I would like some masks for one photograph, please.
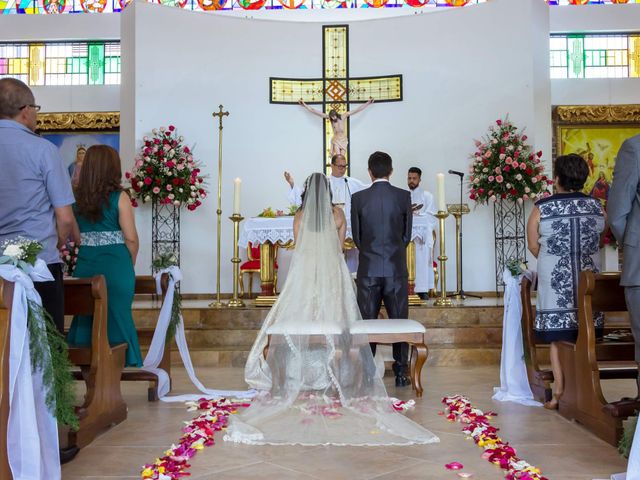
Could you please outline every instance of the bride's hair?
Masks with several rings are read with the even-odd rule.
[[[333,205],[332,193],[329,182],[327,178],[324,174],[316,172],[312,174],[305,180],[303,190],[301,194],[301,209],[304,209],[307,199],[307,193],[311,184],[315,183],[317,187],[321,181],[328,190],[329,194],[329,202]]]

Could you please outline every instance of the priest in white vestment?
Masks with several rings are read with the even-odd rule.
[[[346,157],[341,154],[337,154],[332,157],[331,164],[331,173],[329,179],[333,203],[343,207],[347,219],[350,219],[351,203],[351,195],[357,192],[368,188],[371,184],[366,184],[354,178],[345,175],[347,166]],[[291,188],[288,197],[290,204],[300,206],[302,202],[301,197],[302,187],[295,185],[293,177],[286,171],[284,175]],[[358,255],[358,250],[354,248],[346,251],[346,260],[350,270],[353,274],[357,269]]]
[[[413,213],[417,216],[428,216],[433,220],[432,227],[427,238],[423,240],[417,239],[414,241],[416,248],[416,268],[415,291],[422,299],[426,298],[428,291],[434,288],[434,276],[432,252],[433,250],[433,236],[432,232],[436,229],[437,221],[435,217],[436,209],[433,195],[420,187],[422,169],[415,167],[411,167],[408,172],[408,176],[407,180],[409,189],[411,193],[411,198]]]

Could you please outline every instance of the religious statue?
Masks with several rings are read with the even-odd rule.
[[[373,103],[374,101],[371,96],[367,102],[352,111],[348,111],[343,114],[339,114],[335,109],[331,109],[328,114],[307,105],[301,98],[298,103],[310,112],[324,119],[329,119],[331,123],[333,134],[331,141],[331,155],[346,155],[348,143],[348,138],[345,129],[345,119],[360,112]]]

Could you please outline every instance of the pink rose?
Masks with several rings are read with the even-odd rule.
[[[496,124],[499,126],[503,125],[502,124],[502,120],[498,119],[500,120],[496,120]]]
[[[157,187],[154,187],[152,191],[153,191],[154,194],[159,194],[160,190],[160,188],[156,186]]]
[[[489,182],[493,182],[495,178],[494,176],[489,176],[488,179]]]
[[[167,190],[170,191],[174,188],[173,187],[171,184],[168,184],[166,187]]]
[[[523,161],[521,164],[520,162],[520,169],[524,169],[522,170],[526,169],[526,165]]]
[[[168,127],[169,131],[174,131],[175,129],[176,128],[172,125],[169,125]]]
[[[150,177],[146,177],[144,180],[144,182],[146,185],[150,185],[152,183],[152,179]]]
[[[502,175],[498,175],[497,177],[496,175],[496,180],[498,183],[502,183],[504,179]]]
[[[501,173],[501,171],[500,167],[496,167],[495,170],[496,173],[499,174]]]

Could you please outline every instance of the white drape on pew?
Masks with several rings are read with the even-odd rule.
[[[515,277],[506,269],[503,274],[505,284],[503,330],[500,377],[502,386],[494,388],[494,394],[492,398],[499,401],[509,401],[530,406],[542,406],[539,402],[535,401],[529,384],[524,357],[523,337],[521,323],[522,311],[523,307],[520,294],[520,283],[525,274],[530,278],[536,273],[528,271],[523,275]]]
[[[45,404],[46,391],[43,384],[41,371],[32,372],[27,321],[29,300],[41,305],[41,299],[32,282],[54,281],[45,262],[38,259],[34,267],[29,267],[26,273],[15,266],[6,264],[0,265],[0,277],[15,284],[11,314],[9,367],[9,416],[7,430],[8,460],[14,480],[57,480],[61,478],[59,454],[57,421]]]
[[[183,364],[192,383],[201,393],[172,396],[167,396],[170,388],[170,380],[168,374],[162,369],[158,368],[163,356],[168,326],[171,318],[171,313],[175,289],[175,285],[182,280],[182,275],[180,270],[176,265],[155,273],[157,293],[162,294],[160,282],[163,273],[167,273],[169,277],[169,283],[167,293],[163,302],[156,327],[149,350],[144,360],[142,369],[158,375],[158,394],[161,401],[168,402],[182,402],[196,400],[204,396],[215,397],[252,398],[255,394],[254,390],[237,391],[208,389],[200,382],[195,373],[187,344],[184,328],[184,322],[180,313],[180,321],[177,327],[175,338]]]

